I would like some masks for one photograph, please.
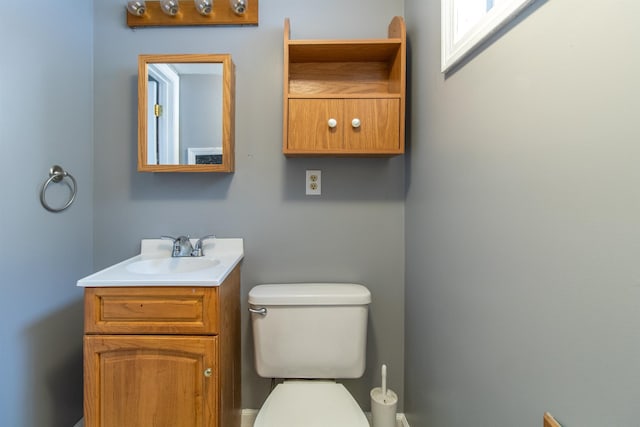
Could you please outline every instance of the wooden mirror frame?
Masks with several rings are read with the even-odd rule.
[[[235,163],[234,146],[235,102],[235,67],[229,54],[172,54],[150,55],[139,55],[138,68],[138,156],[137,163],[139,172],[233,172]],[[180,164],[147,164],[147,135],[148,131],[147,114],[148,65],[154,63],[221,63],[223,67],[222,110],[222,164],[200,164],[196,165]]]

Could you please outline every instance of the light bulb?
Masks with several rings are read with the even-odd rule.
[[[208,15],[211,13],[212,9],[212,5],[213,1],[211,0],[194,0],[195,7],[198,12],[202,15]]]
[[[127,4],[127,9],[129,13],[136,16],[141,16],[145,14],[146,8],[145,1],[143,0],[130,0]]]
[[[248,1],[249,0],[230,0],[230,4],[235,14],[241,15],[245,13],[247,7]]]
[[[161,0],[160,3],[161,11],[168,15],[173,16],[177,15],[177,14],[179,10],[179,4],[178,0]]]

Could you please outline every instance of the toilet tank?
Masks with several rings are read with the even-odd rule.
[[[365,370],[368,305],[371,301],[371,294],[367,288],[359,284],[333,283],[301,283],[297,284],[272,284],[255,286],[249,293],[249,299],[255,351],[255,364],[257,372],[261,377],[282,378],[360,378]]]

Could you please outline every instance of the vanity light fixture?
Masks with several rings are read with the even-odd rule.
[[[146,8],[145,1],[143,0],[130,0],[127,4],[127,11],[133,15],[137,16],[141,16],[145,14]]]
[[[194,0],[195,7],[198,12],[202,15],[207,15],[211,14],[212,8],[212,0]]]
[[[175,16],[178,14],[179,10],[179,1],[177,0],[160,0],[160,7],[163,13],[170,16]]]
[[[182,8],[178,0],[127,0],[126,17],[127,25],[132,28],[143,27],[220,25],[258,25],[258,18],[259,0],[230,0],[226,1],[212,0],[193,0],[193,6],[189,6],[183,1]]]

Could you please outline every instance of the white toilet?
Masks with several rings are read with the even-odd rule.
[[[359,405],[343,385],[334,380],[341,378],[359,378],[364,374],[368,307],[372,296],[366,287],[356,284],[303,283],[299,284],[275,284],[255,286],[249,293],[249,300],[255,349],[255,365],[258,374],[263,377],[285,379],[283,383],[277,385],[266,399],[255,420],[254,427],[369,427],[368,421]]]

